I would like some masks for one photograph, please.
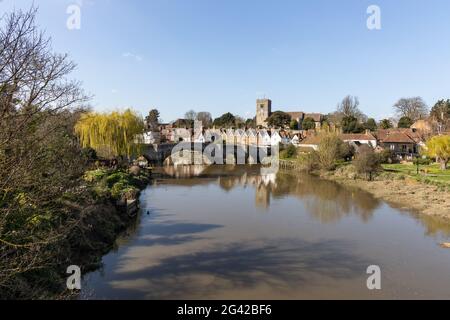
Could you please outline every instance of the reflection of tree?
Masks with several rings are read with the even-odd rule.
[[[277,187],[273,191],[273,197],[281,197],[289,194],[301,198],[305,206],[312,215],[320,221],[326,223],[334,222],[338,221],[345,216],[353,213],[359,215],[365,222],[369,219],[374,211],[379,205],[379,201],[371,196],[370,194],[356,189],[345,188],[334,182],[319,179],[313,176],[305,174],[296,175],[284,173],[277,174]]]
[[[267,209],[270,205],[270,190],[265,185],[261,184],[256,186],[256,191],[255,204],[257,207]]]
[[[314,218],[324,223],[331,223],[336,222],[348,215],[353,214],[360,216],[363,221],[369,221],[375,209],[379,206],[380,202],[368,193],[355,188],[344,187],[334,182],[320,179],[309,174],[293,174],[282,172],[270,175],[261,175],[260,166],[216,166],[199,166],[195,170],[188,167],[182,167],[166,169],[166,173],[176,177],[198,177],[194,179],[185,179],[192,185],[205,183],[205,179],[209,178],[208,182],[216,181],[222,189],[229,191],[238,186],[245,186],[249,185],[255,187],[255,205],[260,208],[268,208],[270,204],[270,197],[280,198],[290,195],[301,199],[304,206]]]
[[[228,192],[229,191],[233,189],[238,183],[238,178],[235,177],[233,178],[219,177],[218,181],[221,188]]]
[[[419,219],[426,229],[426,235],[430,236],[434,236],[440,234],[444,235],[445,236],[450,236],[450,225],[448,221],[448,220],[438,217],[433,216],[421,215],[421,216],[417,218]]]

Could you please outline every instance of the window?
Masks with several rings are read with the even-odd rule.
[[[390,150],[394,151],[395,149],[395,145],[393,144],[390,145]]]

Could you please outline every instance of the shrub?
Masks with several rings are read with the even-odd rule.
[[[350,161],[353,157],[355,154],[355,148],[349,143],[343,143],[340,147],[340,157],[346,161]]]
[[[304,154],[302,154],[299,158],[299,159],[301,166],[301,170],[309,173],[315,170],[319,169],[318,160],[318,155],[316,151],[312,151],[312,152]]]
[[[359,174],[364,174],[370,181],[373,179],[373,175],[382,170],[380,160],[380,158],[374,151],[371,147],[365,145],[360,147],[359,151],[354,161],[355,168]]]
[[[414,165],[425,165],[423,166],[430,165],[432,162],[432,160],[428,158],[415,158],[413,161]]]
[[[106,178],[106,181],[109,187],[111,187],[117,183],[121,182],[123,183],[127,183],[128,178],[129,178],[127,174],[122,172],[117,172],[112,174]]]
[[[290,144],[288,147],[280,152],[280,157],[283,159],[289,159],[294,158],[297,154],[297,149],[294,145]]]
[[[97,182],[104,178],[106,175],[107,177],[108,171],[105,169],[96,169],[98,170],[87,171],[84,175],[84,180],[88,182]]]
[[[344,142],[335,135],[333,134],[324,135],[319,145],[317,153],[317,159],[321,169],[329,171],[336,169],[336,160],[342,159],[341,154]]]
[[[347,165],[339,167],[334,174],[336,177],[340,177],[348,179],[356,179],[358,175],[357,174],[355,166],[350,164],[351,165]]]
[[[393,163],[394,155],[391,150],[387,149],[383,149],[379,154],[378,152],[378,158],[379,156],[380,163],[385,164]]]

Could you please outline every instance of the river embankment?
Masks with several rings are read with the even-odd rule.
[[[13,276],[3,280],[3,288],[0,292],[0,299],[72,299],[78,297],[78,291],[69,291],[66,285],[68,268],[72,266],[79,266],[82,275],[101,267],[102,257],[113,249],[119,236],[138,221],[139,195],[149,184],[151,172],[135,167],[129,168],[100,168],[85,172],[84,177],[79,177],[73,187],[66,190],[59,198],[54,200],[53,209],[59,213],[58,229],[34,246],[26,246],[4,241],[0,244],[9,248],[8,255],[18,255],[28,252],[33,253],[41,261],[39,269],[21,265],[21,261],[17,261],[19,272]]]
[[[319,176],[324,179],[331,180],[348,187],[356,187],[370,193],[376,198],[387,202],[392,206],[399,209],[411,210],[419,214],[438,217],[450,221],[450,188],[439,185],[430,184],[410,178],[404,175],[388,172],[382,172],[374,177],[373,181],[369,181],[360,177],[356,174],[351,165],[349,165],[333,171],[322,171],[316,170],[310,173]],[[287,171],[298,171],[304,168],[295,161],[287,160],[280,160],[281,168]]]

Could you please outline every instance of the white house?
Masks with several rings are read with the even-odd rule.
[[[235,133],[236,143],[239,144],[246,145],[247,143],[247,135],[245,131],[246,130],[241,129],[237,129],[236,131],[235,129]]]
[[[176,128],[174,131],[174,142],[178,143],[179,142],[192,142],[192,132],[190,129],[182,128]]]
[[[271,144],[271,139],[270,135],[267,130],[263,129],[264,130],[260,130],[258,134],[258,145],[261,146],[270,146]]]
[[[222,132],[218,129],[207,129],[204,134],[205,138],[207,142],[216,142],[221,140],[222,138]]]
[[[289,133],[285,131],[281,131],[280,134],[282,140],[281,143],[285,145],[292,144],[292,135]]]
[[[248,144],[251,145],[257,145],[258,143],[258,134],[255,129],[249,129],[247,130],[247,134]]]
[[[270,138],[272,147],[273,146],[279,145],[283,140],[279,132],[277,131],[273,131],[271,136]]]
[[[291,141],[291,145],[292,143],[293,145],[298,146],[300,142],[300,139],[298,135],[296,134],[292,137]]]
[[[226,143],[229,144],[236,144],[236,138],[235,133],[233,129],[227,129],[226,132]]]
[[[372,148],[376,148],[377,146],[377,139],[369,132],[365,132],[367,133],[359,134],[341,134],[339,137],[345,142],[349,142],[347,143],[353,144],[358,147],[365,144],[371,146]]]
[[[161,139],[160,133],[158,132],[149,131],[144,133],[142,139],[143,137],[143,143],[146,144],[150,145],[151,144],[159,144]]]
[[[222,130],[221,133],[221,135],[222,141],[226,142],[227,140],[227,134],[226,130]]]
[[[204,143],[206,142],[206,138],[204,134],[202,132],[198,132],[196,136],[194,136],[194,142],[197,143]]]

